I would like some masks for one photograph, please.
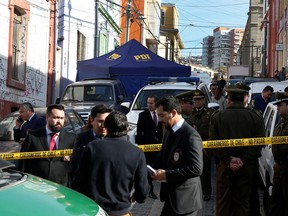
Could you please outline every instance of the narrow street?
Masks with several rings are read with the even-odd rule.
[[[141,204],[135,204],[132,210],[132,212],[133,216],[159,216],[161,212],[163,205],[163,204],[159,199],[160,187],[160,183],[158,182],[154,182],[154,191],[155,193],[158,197],[158,199],[156,200],[149,198],[147,199],[145,203]],[[212,194],[211,198],[213,198],[209,201],[203,201],[203,210],[202,215],[205,216],[214,216],[215,214],[215,203],[216,199],[215,180],[215,170],[216,169],[212,170],[213,175],[212,176]],[[263,195],[263,191],[259,189],[260,203],[260,208],[261,216],[265,216],[265,214],[263,208],[263,203],[262,199]]]

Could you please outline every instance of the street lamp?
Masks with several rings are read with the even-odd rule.
[[[254,44],[256,41],[252,39],[250,42],[251,44],[251,74],[253,77],[254,73],[254,51],[253,47],[254,49]]]

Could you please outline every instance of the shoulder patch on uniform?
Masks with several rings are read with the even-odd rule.
[[[252,112],[253,112],[259,116],[259,117],[263,118],[263,116],[261,112],[257,110],[252,107],[247,107],[246,109],[251,111]]]
[[[211,117],[215,116],[218,112],[219,114],[219,110],[214,110],[211,115]]]

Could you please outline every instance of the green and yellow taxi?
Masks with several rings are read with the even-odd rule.
[[[84,216],[107,216],[104,210],[91,199],[71,189],[41,178],[28,174],[20,172],[14,169],[14,164],[0,159],[0,201],[1,205],[0,212],[1,216],[21,216],[25,215],[34,216],[57,216],[66,216],[71,215]]]

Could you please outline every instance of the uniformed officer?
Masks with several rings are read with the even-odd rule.
[[[189,91],[181,93],[175,96],[179,100],[181,107],[181,113],[182,117],[186,120],[188,117],[188,116],[192,114],[192,111],[194,107],[194,103],[193,99],[194,91]]]
[[[274,168],[273,185],[271,203],[271,207],[270,216],[287,216],[288,214],[288,155],[288,144],[282,144],[278,145],[272,145],[272,152],[274,157],[275,163]],[[277,125],[274,132],[274,136],[288,136],[288,96],[284,93],[280,93],[276,92],[276,102],[278,113],[281,118],[279,123]]]
[[[210,119],[212,114],[215,110],[207,107],[204,93],[200,90],[196,90],[195,89],[193,98],[194,102],[194,108],[191,115],[188,117],[187,122],[197,130],[201,137],[203,141],[207,140],[209,136],[209,129]],[[212,190],[211,181],[211,163],[212,153],[211,149],[205,149],[207,150],[203,150],[203,164],[204,162],[203,172],[201,176],[201,180],[203,192],[203,197],[204,201],[208,201],[211,200],[211,194]]]
[[[257,146],[245,146],[241,147],[226,147],[212,149],[219,162],[217,166],[216,189],[216,216],[246,215],[250,215],[250,204],[251,194],[255,172],[258,162],[258,158],[261,154],[261,147]],[[265,136],[263,117],[254,111],[254,110],[244,107],[244,94],[246,90],[235,87],[237,86],[230,85],[230,86],[224,88],[227,93],[227,108],[223,110],[214,112],[211,118],[209,133],[209,139],[212,140],[235,139],[261,137]]]
[[[244,95],[244,105],[245,107],[249,107],[253,108],[248,104],[249,96],[249,92],[251,88],[243,83],[244,82],[239,82],[234,85],[237,87],[237,88],[245,90]]]
[[[259,171],[259,166],[258,162],[256,167],[255,165],[255,172],[256,174],[254,178],[252,190],[251,194],[250,207],[250,216],[261,216],[260,209],[260,205],[258,187],[259,189],[258,180],[260,177],[261,179]],[[245,90],[244,95],[244,107],[251,109],[253,109],[253,111],[257,112],[258,115],[263,115],[259,111],[252,108],[251,105],[248,104],[249,94],[250,87],[246,85],[242,82],[239,82],[234,85],[237,87],[237,88]]]

